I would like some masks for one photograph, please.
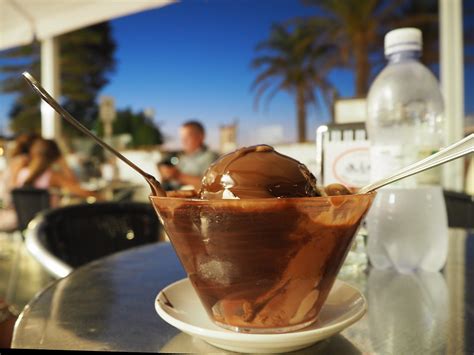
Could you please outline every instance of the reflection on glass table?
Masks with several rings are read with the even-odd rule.
[[[389,353],[393,354],[402,353],[406,349],[402,339],[406,338],[403,333],[410,332],[410,336],[416,336],[420,348],[427,349],[435,353],[445,353],[447,349],[447,333],[449,325],[449,295],[445,278],[440,272],[421,272],[406,274],[401,274],[390,270],[386,271],[371,269],[368,278],[368,301],[370,305],[368,314],[370,331],[370,340],[372,344],[378,344],[377,349],[382,353]],[[393,298],[401,298],[396,303]],[[388,337],[391,341],[387,342]]]

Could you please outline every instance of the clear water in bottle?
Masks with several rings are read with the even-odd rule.
[[[425,186],[414,188],[388,188],[380,190],[368,216],[368,252],[371,264],[378,269],[388,269],[393,268],[402,273],[408,273],[415,269],[430,271],[436,271],[442,268],[446,260],[448,243],[447,236],[448,230],[446,212],[442,190],[440,186]]]
[[[439,150],[443,145],[443,100],[436,77],[419,60],[421,49],[421,32],[417,29],[405,28],[389,32],[385,39],[385,53],[389,63],[375,80],[370,89],[367,100],[368,114],[367,128],[371,145],[371,180],[374,181],[427,156]],[[394,268],[402,272],[419,269],[430,271],[439,271],[446,261],[447,237],[447,225],[446,210],[441,188],[441,171],[436,168],[403,180],[387,188],[380,190],[367,219],[368,233],[368,253],[370,262],[377,268]]]

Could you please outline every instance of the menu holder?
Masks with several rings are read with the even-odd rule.
[[[316,140],[317,169],[316,174],[318,181],[321,181],[324,186],[334,183],[339,183],[351,188],[356,189],[368,184],[370,181],[370,162],[369,157],[370,143],[367,139],[364,125],[356,124],[351,125],[335,125],[321,126],[317,129]]]

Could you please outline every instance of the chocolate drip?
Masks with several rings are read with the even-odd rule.
[[[270,145],[257,145],[240,149],[222,157],[210,166],[203,177],[200,195],[201,199],[235,199],[258,198],[278,198],[320,196],[321,194],[316,185],[316,179],[306,167],[294,159],[276,152]]]

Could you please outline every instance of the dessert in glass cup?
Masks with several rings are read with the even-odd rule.
[[[319,188],[314,177],[304,165],[293,159],[276,152],[271,146],[260,145],[241,149],[223,156],[210,166],[203,178],[201,189],[194,197],[149,197],[208,315],[217,325],[234,331],[256,333],[274,333],[298,330],[315,322],[333,284],[361,221],[368,210],[375,194],[353,194],[339,185],[332,185],[325,188]]]

